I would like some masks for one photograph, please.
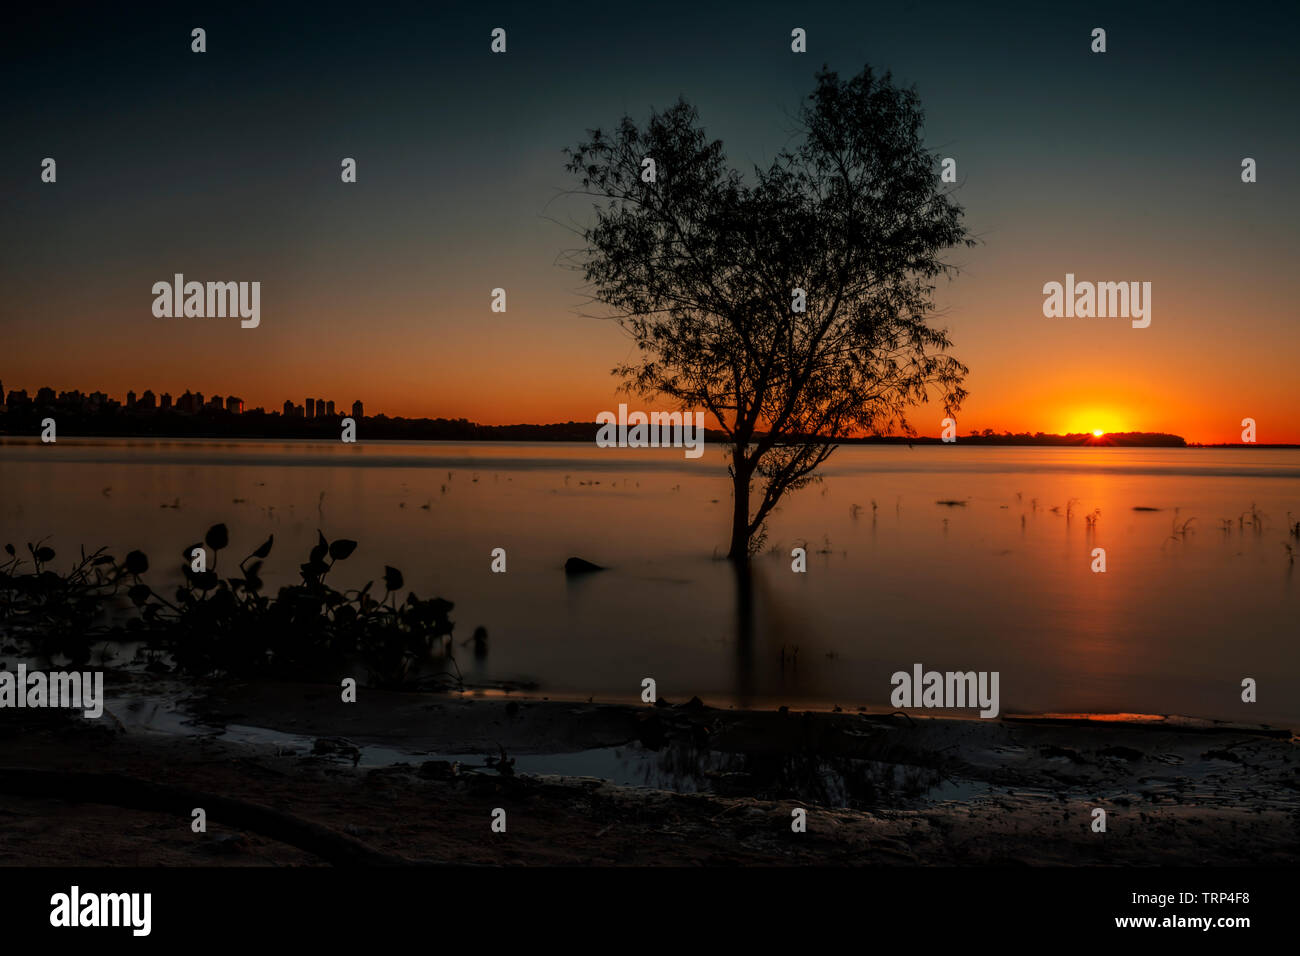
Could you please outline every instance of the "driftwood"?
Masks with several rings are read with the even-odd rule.
[[[115,773],[87,772],[0,767],[0,792],[29,797],[104,804],[123,808],[175,814],[189,822],[193,808],[203,808],[208,817],[229,826],[252,831],[308,852],[335,866],[380,866],[413,865],[414,861],[378,850],[357,839],[316,823],[258,804],[206,792],[157,783]]]

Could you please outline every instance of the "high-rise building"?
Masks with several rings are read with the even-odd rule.
[[[164,392],[160,398],[160,408],[163,410],[170,410],[172,407],[173,401],[170,393]]]
[[[315,402],[314,398],[305,398],[306,418],[314,418],[316,413]]]
[[[137,398],[136,394],[133,390],[129,390],[126,399],[126,408],[130,410],[135,408]]]
[[[326,402],[326,414],[329,418],[335,416],[335,403],[332,399]]]
[[[35,401],[38,405],[45,406],[53,405],[56,400],[56,395],[53,389],[49,387],[41,387],[38,391],[36,395]]]
[[[138,399],[137,406],[140,410],[146,410],[151,411],[156,408],[156,401],[155,394],[150,390],[145,390]]]
[[[244,403],[242,399],[232,396],[228,396],[225,405],[226,411],[231,414],[243,414]]]
[[[364,417],[364,406],[362,400],[355,400],[352,405],[351,416],[355,419],[359,420]]]

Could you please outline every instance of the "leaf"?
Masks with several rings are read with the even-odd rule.
[[[205,536],[205,543],[215,551],[218,551],[225,548],[229,542],[228,529],[224,523],[219,523],[210,527]]]
[[[337,539],[329,545],[329,555],[334,560],[343,560],[349,557],[355,550],[358,544],[355,540],[345,539]]]
[[[384,573],[384,580],[386,588],[391,592],[403,588],[404,580],[402,573],[397,569],[390,566],[385,566]]]
[[[4,549],[11,557],[16,555],[15,549],[13,544],[9,543],[4,546]]]
[[[274,535],[272,534],[263,545],[262,545],[254,552],[252,556],[259,559],[264,559],[269,556],[273,545]]]
[[[55,556],[55,551],[46,545],[36,549],[35,554],[36,560],[43,563],[47,563],[53,560]]]
[[[148,585],[142,584],[137,584],[129,588],[127,594],[136,606],[143,606],[152,593]]]
[[[318,528],[318,544],[311,550],[309,558],[309,563],[314,564],[318,564],[322,563],[329,550],[329,546],[327,541],[322,532]]]
[[[148,559],[144,552],[137,550],[133,550],[127,554],[123,565],[125,572],[135,575],[140,575],[147,571],[149,566]]]

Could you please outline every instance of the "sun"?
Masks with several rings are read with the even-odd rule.
[[[1096,437],[1101,437],[1106,433],[1102,430],[1098,429],[1091,433]]]

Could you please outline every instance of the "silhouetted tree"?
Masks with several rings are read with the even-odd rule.
[[[888,73],[876,78],[869,67],[847,82],[825,68],[799,114],[796,141],[748,178],[728,166],[720,141],[708,139],[695,109],[682,99],[641,128],[626,116],[612,133],[590,130],[586,142],[568,151],[566,168],[582,182],[576,193],[597,198],[595,223],[580,230],[584,245],[575,258],[594,295],[631,334],[640,354],[615,370],[627,391],[710,412],[728,438],[729,470],[735,484],[730,558],[742,561],[761,545],[766,518],[784,494],[807,484],[841,438],[860,433],[913,433],[904,413],[936,390],[950,414],[963,400],[965,366],[943,353],[951,345],[945,331],[928,326],[934,277],[956,271],[939,257],[949,247],[974,244],[961,222],[961,209],[943,192],[934,159],[921,143],[922,114],[915,91],[894,86]],[[806,310],[796,311],[798,289],[806,295]],[[654,160],[654,182],[648,181],[646,158]]]

